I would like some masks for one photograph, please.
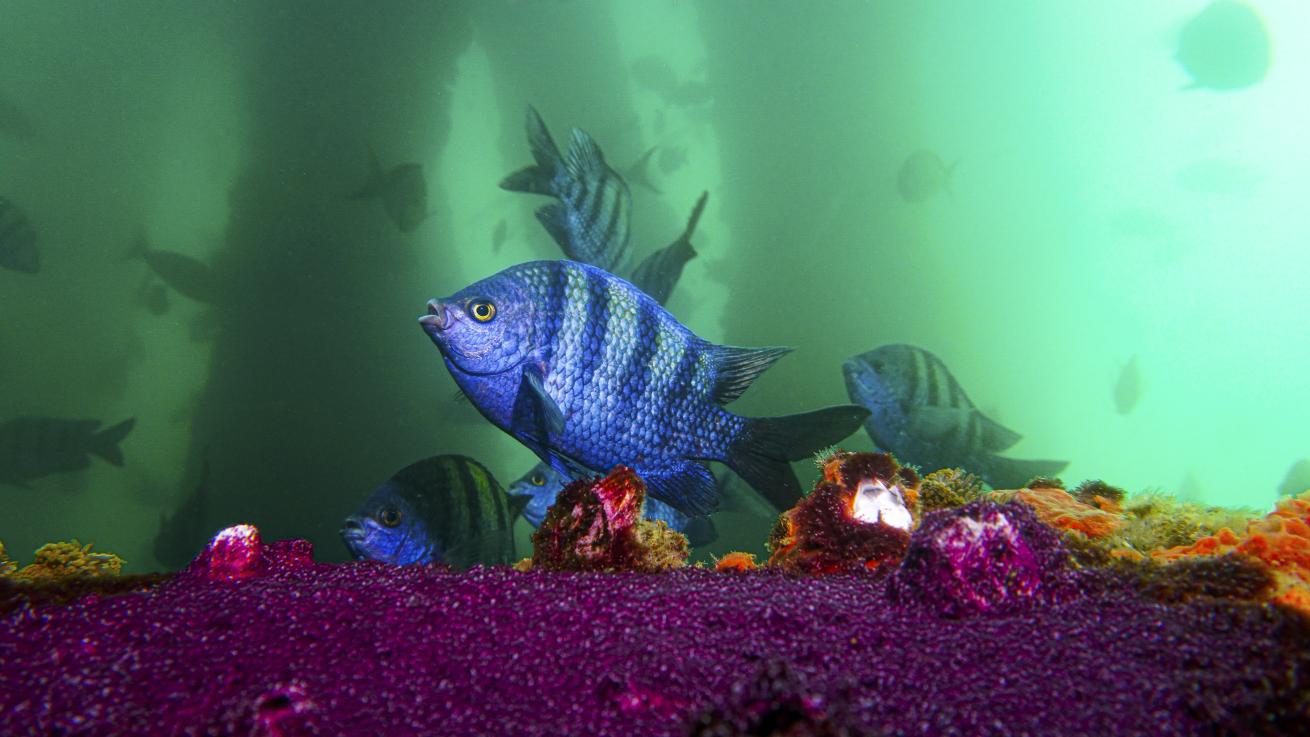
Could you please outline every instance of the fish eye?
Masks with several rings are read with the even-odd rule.
[[[495,317],[496,311],[495,305],[488,301],[476,301],[469,304],[468,311],[471,317],[479,322],[485,323],[490,321]]]
[[[394,528],[400,523],[402,516],[401,512],[397,509],[393,507],[385,507],[379,512],[378,517],[379,521],[385,526],[390,528]]]
[[[529,480],[532,485],[537,486],[543,486],[545,483],[545,479],[544,475],[540,473],[536,473],[531,476]]]

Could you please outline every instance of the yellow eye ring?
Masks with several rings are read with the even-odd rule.
[[[545,479],[544,475],[540,474],[534,474],[529,479],[532,484],[536,486],[543,486],[545,483]]]
[[[399,525],[402,516],[400,511],[392,507],[388,507],[379,512],[379,520],[385,527],[393,528]]]
[[[488,322],[494,318],[496,313],[496,308],[491,302],[485,301],[473,302],[469,307],[469,314],[476,320],[484,323]]]

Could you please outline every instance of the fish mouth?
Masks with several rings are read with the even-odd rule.
[[[362,547],[366,537],[366,531],[358,521],[353,519],[347,519],[343,527],[339,530],[339,534],[345,546],[351,555],[357,560],[364,560],[365,556]]]
[[[453,322],[449,308],[435,299],[427,301],[427,313],[418,318],[419,323],[428,334],[433,337],[449,328]]]

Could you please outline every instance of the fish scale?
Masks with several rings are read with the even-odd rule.
[[[651,495],[692,516],[706,514],[715,507],[715,482],[703,461],[725,461],[779,508],[787,508],[801,493],[787,462],[804,458],[852,433],[868,411],[846,405],[782,418],[743,418],[723,408],[789,349],[719,347],[696,336],[647,295],[628,282],[594,266],[567,261],[521,263],[470,286],[447,299],[431,301],[422,325],[442,354],[457,384],[485,417],[529,447],[557,471],[571,475],[607,472],[618,463],[633,466],[646,481]],[[475,319],[474,303],[491,315]]]

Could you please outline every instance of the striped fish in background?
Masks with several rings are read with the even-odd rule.
[[[552,196],[559,201],[539,208],[535,214],[569,259],[592,265],[615,274],[627,274],[627,264],[630,259],[632,198],[625,179],[605,163],[601,149],[585,131],[573,128],[567,157],[562,156],[535,108],[529,106],[526,121],[527,135],[536,163],[510,174],[499,185],[506,190]],[[629,280],[661,304],[666,302],[678,280],[686,263],[697,255],[691,239],[705,206],[708,194],[703,192],[693,209],[683,233],[669,245],[650,254],[628,274]],[[653,148],[642,157],[643,163],[649,160]]]
[[[37,248],[37,234],[23,211],[8,199],[0,197],[0,267],[24,273],[37,273],[41,266],[40,254]]]
[[[505,190],[548,195],[559,201],[544,205],[536,211],[537,218],[556,241],[569,259],[591,264],[612,272],[623,272],[628,267],[632,204],[631,192],[620,175],[607,164],[599,147],[589,134],[578,128],[571,129],[568,155],[563,157],[536,109],[529,106],[527,114],[527,133],[535,163],[511,174],[499,184]]]
[[[904,344],[885,345],[845,361],[843,369],[850,400],[871,410],[864,427],[879,449],[891,452],[902,462],[929,472],[944,468],[961,467],[977,475],[996,488],[1019,488],[1035,477],[1053,477],[1067,465],[1067,461],[1021,460],[995,455],[1017,443],[1022,437],[985,416],[978,410],[939,357],[923,348]]]
[[[522,497],[511,499],[489,471],[474,459],[458,455],[439,455],[420,460],[400,470],[369,496],[357,513],[346,518],[341,533],[345,545],[356,559],[381,561],[401,565],[438,562],[464,567],[476,564],[513,563],[516,559],[512,530],[513,521],[527,503]]]
[[[100,431],[101,420],[77,420],[48,417],[19,417],[0,424],[0,483],[26,487],[26,482],[56,473],[83,470],[91,465],[90,455],[97,455],[115,466],[123,466],[124,460],[119,444],[134,427],[135,419],[130,419]]]
[[[869,413],[864,408],[846,405],[785,417],[744,418],[724,409],[790,348],[750,348],[716,345],[695,335],[655,301],[628,282],[593,266],[569,261],[536,261],[513,266],[443,299],[432,299],[420,323],[436,346],[460,389],[487,419],[523,443],[556,471],[573,477],[604,474],[620,463],[634,468],[647,485],[649,495],[692,517],[710,514],[719,503],[715,480],[703,461],[724,462],[779,509],[789,508],[802,494],[790,464],[850,435]]]

